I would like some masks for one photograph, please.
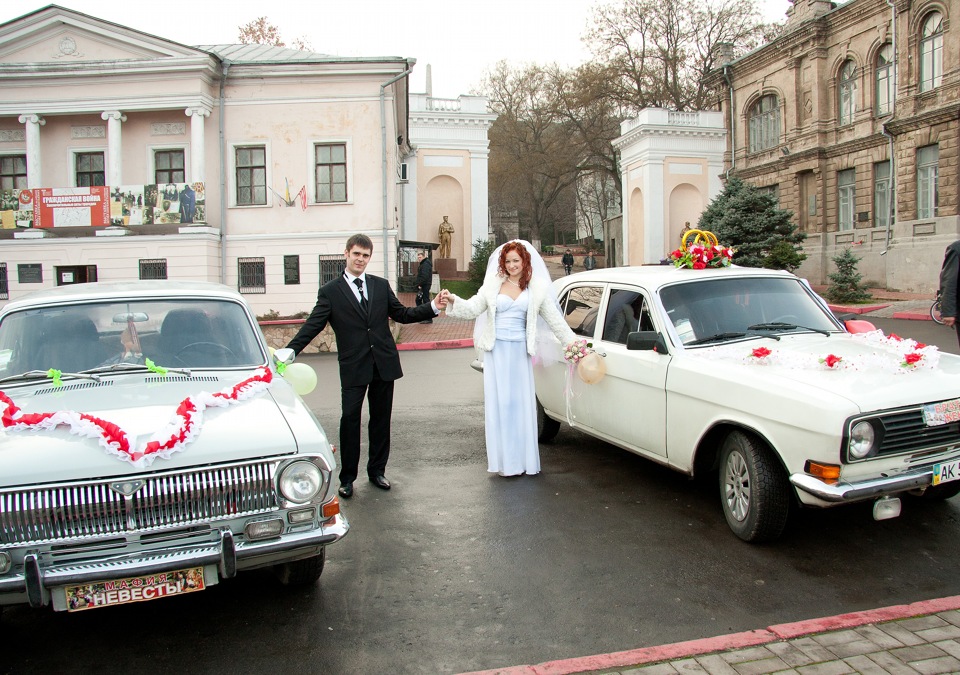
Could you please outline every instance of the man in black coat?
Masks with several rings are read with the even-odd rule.
[[[320,287],[316,305],[300,330],[287,346],[298,353],[330,323],[336,336],[340,374],[342,409],[339,436],[341,462],[339,494],[346,499],[352,496],[360,459],[361,414],[364,395],[368,397],[370,416],[368,431],[369,456],[367,466],[368,477],[375,486],[385,490],[391,487],[385,476],[390,447],[390,434],[394,381],[402,377],[400,359],[394,338],[390,331],[388,317],[399,323],[411,323],[432,317],[446,306],[446,292],[439,294],[434,302],[409,309],[400,302],[385,279],[364,273],[373,251],[372,241],[366,235],[356,234],[346,242],[346,269],[344,275]]]
[[[960,327],[957,323],[957,319],[960,314],[960,298],[958,298],[958,278],[960,278],[960,240],[953,243],[946,248],[944,259],[940,275],[941,313],[945,325],[958,329],[958,343],[960,343]]]
[[[417,292],[416,303],[418,306],[430,302],[430,291],[432,284],[432,264],[429,257],[422,251],[417,252],[418,265],[417,282]],[[432,323],[432,318],[421,321],[420,323]]]

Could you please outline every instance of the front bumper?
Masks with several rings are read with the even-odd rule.
[[[852,503],[931,486],[933,479],[933,464],[911,470],[894,476],[886,476],[851,482],[826,483],[815,477],[804,473],[796,473],[790,476],[790,482],[798,489],[830,504]]]
[[[112,556],[98,556],[85,562],[59,565],[46,563],[43,552],[28,552],[24,557],[22,569],[0,579],[0,605],[27,603],[34,607],[41,607],[51,603],[50,589],[62,586],[89,584],[104,581],[173,571],[189,567],[216,567],[220,578],[231,578],[239,570],[250,569],[318,555],[323,547],[339,540],[349,531],[349,525],[343,514],[338,514],[318,528],[299,532],[288,532],[277,538],[259,541],[237,540],[230,530],[225,528],[218,531],[216,541],[121,554]]]

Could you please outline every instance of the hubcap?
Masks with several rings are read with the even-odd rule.
[[[724,497],[728,512],[738,521],[742,521],[748,516],[750,505],[750,483],[748,466],[742,454],[738,450],[730,453],[726,464],[724,478]]]

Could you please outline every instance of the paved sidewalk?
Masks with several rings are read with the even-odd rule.
[[[469,673],[463,675],[571,675],[575,674],[664,675],[695,673],[714,675],[752,675],[764,673],[791,673],[800,675],[885,674],[919,674],[929,675],[960,672],[960,595],[944,598],[775,626],[731,635],[607,654]]]

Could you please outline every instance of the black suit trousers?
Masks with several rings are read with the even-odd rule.
[[[382,380],[378,371],[374,366],[373,380],[368,385],[342,386],[342,411],[339,434],[341,459],[340,484],[353,482],[357,479],[361,448],[360,438],[361,428],[361,415],[364,396],[368,398],[369,410],[368,439],[369,451],[367,466],[368,477],[384,475],[390,452],[390,437],[394,382]]]

